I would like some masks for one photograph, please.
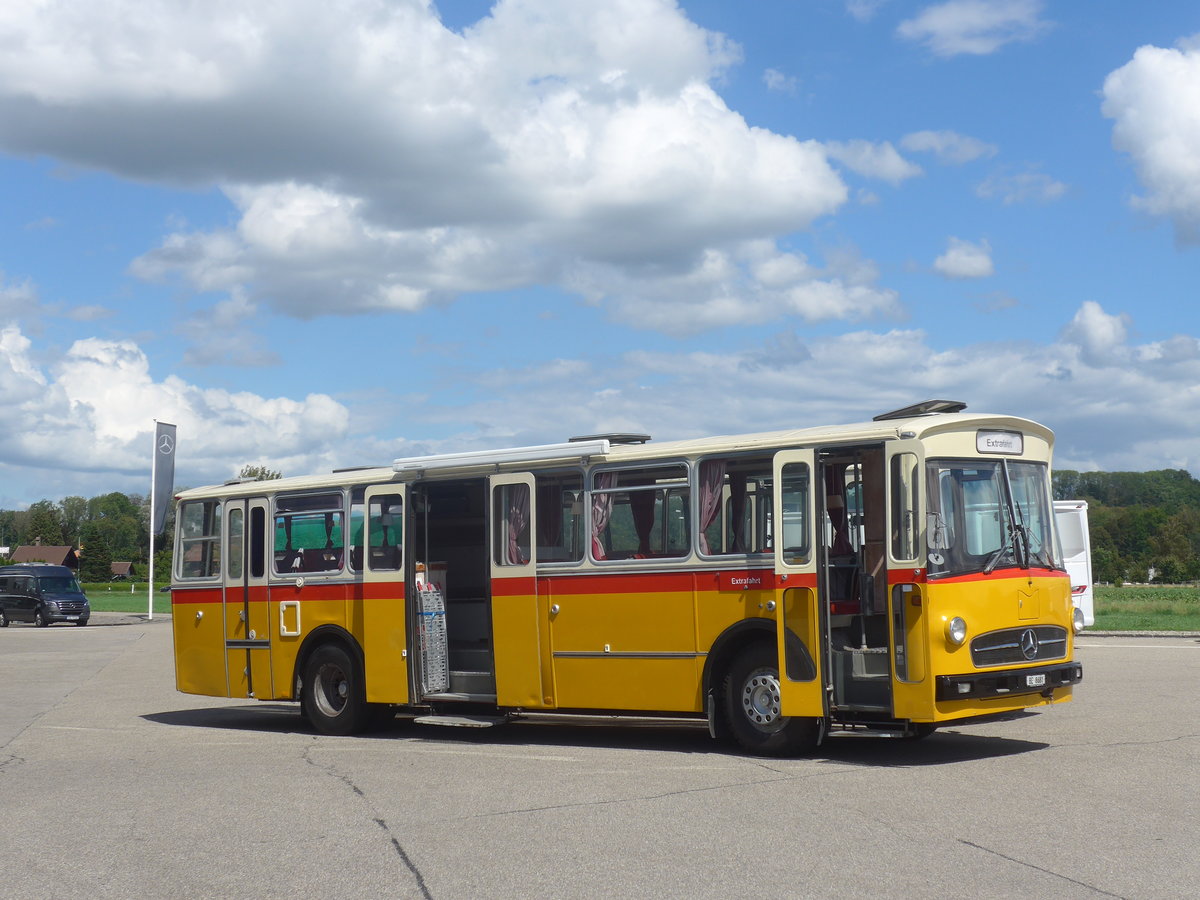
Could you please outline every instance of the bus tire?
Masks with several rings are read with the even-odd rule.
[[[356,662],[344,648],[336,644],[324,644],[313,651],[306,664],[302,690],[302,712],[316,730],[327,735],[347,735],[359,732],[365,727],[368,713],[362,677]]]
[[[742,649],[733,659],[727,670],[722,692],[725,717],[729,730],[740,747],[751,754],[762,756],[783,756],[811,750],[817,746],[820,735],[820,719],[780,716],[780,693],[777,654],[772,646],[763,642],[755,642]]]

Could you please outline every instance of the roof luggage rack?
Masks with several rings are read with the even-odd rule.
[[[606,433],[600,434],[577,436],[569,438],[570,443],[598,440],[607,440],[611,444],[645,444],[651,440],[651,435],[639,433]]]
[[[910,418],[919,416],[943,413],[956,413],[965,410],[967,406],[966,402],[947,400],[928,400],[913,405],[874,416],[873,421],[881,421]]]

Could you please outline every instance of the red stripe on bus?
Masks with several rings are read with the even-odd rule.
[[[1057,570],[1036,568],[1026,569],[1010,567],[996,570],[989,574],[975,573],[943,578],[936,578],[930,581],[931,584],[958,584],[1008,579],[1048,578],[1069,580],[1068,573]]]

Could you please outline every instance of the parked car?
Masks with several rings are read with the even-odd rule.
[[[72,622],[80,626],[86,625],[90,616],[90,605],[72,570],[65,566],[32,563],[0,567],[0,627],[5,627],[11,622],[30,622],[43,627],[55,622]]]

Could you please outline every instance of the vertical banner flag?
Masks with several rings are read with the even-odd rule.
[[[176,425],[156,421],[155,448],[152,482],[153,507],[152,512],[152,533],[156,535],[163,533],[167,514],[173,493],[174,465],[176,442]]]

